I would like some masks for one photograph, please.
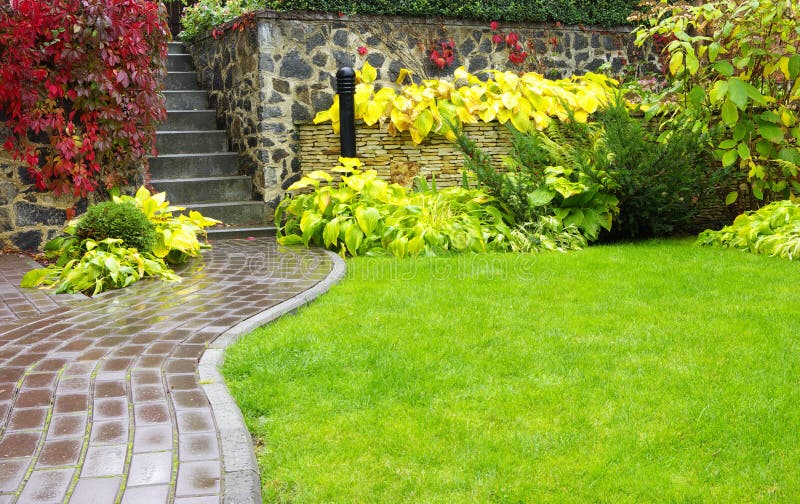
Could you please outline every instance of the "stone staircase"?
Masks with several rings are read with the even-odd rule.
[[[221,220],[225,224],[207,230],[210,239],[218,239],[269,235],[274,234],[274,227],[266,223],[267,208],[265,202],[253,200],[252,181],[250,177],[238,174],[238,153],[229,152],[226,131],[218,128],[215,112],[209,109],[208,92],[199,88],[197,74],[194,70],[192,60],[182,43],[170,42],[167,65],[168,73],[165,93],[168,120],[159,126],[157,133],[157,157],[150,157],[151,183],[156,190],[165,192],[171,204],[199,211],[206,216]]]

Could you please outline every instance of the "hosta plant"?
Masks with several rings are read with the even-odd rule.
[[[756,211],[748,212],[738,216],[732,224],[717,231],[713,230],[707,230],[700,234],[697,241],[698,245],[715,246],[738,249],[760,254],[783,257],[792,260],[800,259],[800,204],[789,200],[772,202]]]
[[[218,220],[206,217],[196,211],[190,211],[186,214],[182,213],[175,215],[176,212],[184,212],[184,208],[170,205],[164,192],[152,194],[144,187],[140,187],[134,196],[122,195],[113,195],[113,201],[121,203],[131,203],[141,210],[148,219],[153,223],[155,230],[155,242],[152,248],[153,254],[157,257],[165,259],[168,263],[175,264],[183,263],[191,257],[197,257],[201,249],[208,246],[200,242],[198,236],[205,236],[205,228],[222,223]]]
[[[171,270],[167,263],[178,264],[198,255],[201,248],[210,247],[197,239],[205,233],[204,228],[220,222],[195,213],[174,216],[172,212],[184,210],[179,207],[172,207],[165,200],[165,193],[152,194],[142,186],[134,196],[115,196],[113,200],[95,206],[126,208],[124,212],[110,211],[99,212],[102,217],[100,221],[104,229],[102,233],[85,225],[86,216],[81,216],[69,222],[61,235],[47,243],[44,250],[46,258],[53,262],[46,267],[29,271],[23,278],[22,287],[55,288],[57,293],[70,293],[79,292],[94,295],[109,289],[125,287],[144,277],[155,277],[170,281],[179,281],[180,277]],[[129,208],[143,215],[150,227],[150,239],[143,242],[138,239],[126,243],[126,230],[130,230]],[[131,244],[148,243],[149,249],[139,249]],[[87,215],[98,212],[91,207]],[[111,222],[114,217],[119,222]]]
[[[340,158],[341,165],[333,170],[340,180],[334,182],[334,176],[324,171],[312,172],[290,187],[288,191],[311,190],[288,197],[277,207],[276,214],[279,242],[286,245],[297,244],[322,246],[338,252],[342,255],[349,254],[353,256],[390,254],[399,257],[419,255],[433,255],[457,252],[479,252],[508,249],[511,230],[507,225],[501,212],[491,204],[493,199],[480,190],[457,188],[436,189],[432,188],[419,192],[412,192],[397,184],[390,184],[378,178],[375,170],[360,170],[361,162],[356,159]]]
[[[400,85],[410,73],[407,69],[401,72],[395,87],[389,85],[380,88],[374,84],[378,72],[366,62],[361,71],[357,72],[357,85],[354,99],[356,119],[363,119],[366,125],[385,124],[391,136],[408,130],[413,142],[420,144],[431,132],[455,140],[454,129],[464,124],[496,121],[502,124],[509,123],[518,131],[543,130],[556,118],[562,120],[570,119],[585,123],[591,114],[607,103],[607,97],[618,85],[617,81],[603,75],[590,73],[559,80],[551,80],[533,72],[520,75],[513,72],[489,71],[487,80],[481,80],[461,67],[455,71],[455,81],[433,79],[415,83]],[[318,113],[314,119],[315,124],[331,121],[334,131],[339,130],[339,104],[337,95],[331,108]]]
[[[45,249],[47,255],[59,254],[59,260],[50,266],[29,271],[23,278],[22,287],[56,287],[56,293],[73,293],[82,292],[92,296],[109,289],[126,287],[144,277],[154,277],[169,281],[181,280],[164,262],[148,253],[124,245],[124,241],[120,239],[108,238],[98,241],[87,239],[77,242],[77,246],[72,245],[74,228],[69,228],[65,231],[66,236],[48,243]]]

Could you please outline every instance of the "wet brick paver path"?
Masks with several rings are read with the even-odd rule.
[[[185,279],[177,284],[147,281],[93,298],[52,297],[39,292],[13,289],[26,266],[17,256],[0,256],[0,414],[0,503],[203,503],[220,502],[225,491],[224,468],[214,416],[197,374],[198,359],[212,340],[236,324],[316,285],[331,271],[332,260],[323,250],[280,250],[273,238],[221,241],[178,273]]]

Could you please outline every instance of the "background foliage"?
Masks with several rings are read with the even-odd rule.
[[[669,83],[657,104],[648,110],[649,114],[661,113],[664,128],[687,127],[698,134],[710,134],[716,155],[723,168],[735,167],[742,185],[740,190],[729,193],[728,202],[733,203],[742,192],[750,191],[757,200],[786,197],[800,192],[800,56],[800,8],[795,0],[725,0],[698,5],[662,6],[657,8],[650,24],[638,29],[637,44],[659,37],[667,37]]]
[[[467,0],[459,2],[436,0],[397,1],[393,0],[251,0],[200,0],[196,5],[186,8],[182,22],[183,30],[181,37],[189,40],[219,24],[233,19],[250,10],[269,9],[280,11],[315,11],[348,14],[396,15],[422,17],[443,17],[512,22],[557,22],[573,25],[598,25],[606,27],[628,24],[627,17],[640,2],[636,0],[498,0]]]
[[[53,190],[56,194],[67,193],[85,195],[101,186],[118,185],[152,153],[156,123],[166,118],[162,90],[169,31],[162,4],[146,0],[19,0],[13,8],[4,3],[0,7],[0,115],[5,127],[0,133],[5,149],[25,160],[39,188]]]

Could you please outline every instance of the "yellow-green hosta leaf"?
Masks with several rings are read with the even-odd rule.
[[[582,92],[577,95],[577,99],[578,103],[584,111],[585,110],[588,114],[594,113],[597,109],[599,105],[599,101],[597,99],[594,95],[587,92]]]
[[[308,211],[303,214],[300,224],[300,229],[304,236],[313,233],[315,229],[321,222],[321,217],[317,213]]]
[[[433,127],[434,121],[432,111],[426,108],[420,112],[414,122],[414,128],[410,130],[414,143],[419,144],[426,137]]]
[[[420,254],[425,247],[425,241],[422,235],[416,236],[408,241],[407,246],[407,252],[409,256],[415,256]]]
[[[310,186],[315,188],[315,189],[319,187],[319,180],[306,176],[304,176],[299,180],[288,187],[286,191],[292,191],[306,188]]]
[[[306,176],[312,179],[323,181],[332,182],[333,178],[328,172],[321,170],[315,170],[306,175]]]
[[[328,222],[325,226],[323,230],[323,240],[326,247],[337,246],[340,232],[339,218],[335,218]]]
[[[370,236],[375,229],[380,219],[380,213],[376,208],[359,206],[354,212],[357,224],[366,236]]]
[[[52,270],[45,268],[39,268],[28,271],[23,277],[21,283],[21,287],[26,288],[34,288],[39,286],[44,283],[47,278],[53,273]]]
[[[511,117],[511,121],[514,127],[520,132],[525,133],[531,129],[531,123],[530,119],[531,113],[531,104],[525,99],[523,98],[518,100],[518,105],[517,109]]]
[[[345,232],[345,244],[349,253],[353,256],[357,256],[359,247],[363,241],[364,236],[362,232],[359,227],[351,223],[347,228]]]

